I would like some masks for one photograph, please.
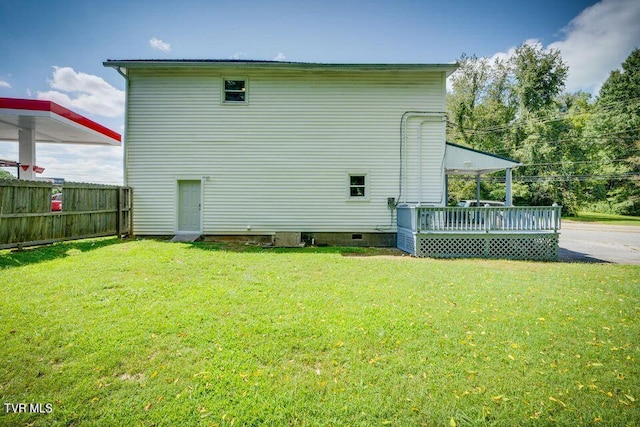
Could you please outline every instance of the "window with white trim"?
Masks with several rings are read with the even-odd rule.
[[[247,79],[230,79],[225,78],[223,81],[223,103],[243,104],[247,103]]]
[[[368,200],[369,196],[369,191],[368,174],[364,173],[348,173],[348,198],[351,200]]]

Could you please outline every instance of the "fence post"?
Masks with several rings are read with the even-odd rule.
[[[133,208],[134,210],[133,202],[133,198],[132,191],[131,187],[127,187],[127,199],[128,217],[128,233],[130,237],[134,234],[133,223]]]
[[[117,188],[116,191],[116,230],[117,238],[120,239],[122,235],[121,228],[121,216],[122,210],[121,199],[122,201],[121,194],[121,188]]]

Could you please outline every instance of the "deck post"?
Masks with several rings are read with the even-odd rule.
[[[444,206],[448,206],[448,194],[449,176],[445,171],[444,178]]]
[[[505,202],[505,206],[511,206],[513,205],[512,194],[512,169],[510,168],[506,168],[505,186],[506,194]]]

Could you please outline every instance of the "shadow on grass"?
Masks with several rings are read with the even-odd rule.
[[[408,255],[398,249],[392,248],[352,247],[326,246],[294,247],[272,247],[253,244],[210,242],[193,242],[188,244],[190,249],[194,249],[206,251],[218,251],[240,253],[296,254],[337,254],[348,257],[394,256],[402,257]]]
[[[105,238],[89,239],[61,242],[43,246],[36,246],[27,248],[20,250],[4,250],[0,251],[0,269],[24,266],[61,258],[69,256],[69,251],[73,250],[82,252],[86,252],[104,247],[122,243],[128,241],[114,237],[107,237]]]
[[[610,264],[611,262],[593,257],[584,253],[580,252],[573,251],[560,247],[558,251],[558,261],[566,263],[593,263]]]
[[[436,258],[416,258],[396,248],[354,247],[322,246],[300,247],[288,248],[263,246],[256,244],[233,243],[223,242],[205,242],[204,241],[188,243],[190,249],[218,252],[251,253],[280,254],[336,254],[346,257],[382,257],[392,259],[412,259],[416,260],[425,259],[438,259]],[[559,248],[558,261],[542,261],[534,260],[530,262],[573,263],[592,263],[610,264],[611,262],[593,257],[587,254],[570,250],[563,248]],[[457,259],[465,259],[469,261],[484,261],[488,259],[484,258],[440,258],[441,261]],[[489,260],[502,260],[504,259],[491,259]]]

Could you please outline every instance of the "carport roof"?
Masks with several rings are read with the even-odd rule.
[[[517,167],[523,164],[515,160],[488,153],[448,142],[447,141],[445,153],[445,169],[447,174],[452,175],[459,175],[470,174],[475,175],[484,174]]]
[[[84,144],[121,146],[121,135],[87,118],[51,101],[11,98],[0,98],[0,140],[7,141],[18,141],[18,129],[23,128],[35,129],[37,142],[46,142],[68,144]]]

